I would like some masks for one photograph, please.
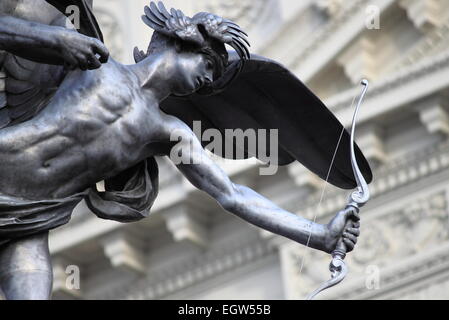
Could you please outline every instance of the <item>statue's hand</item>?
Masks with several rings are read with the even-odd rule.
[[[360,224],[359,222],[360,218],[356,209],[352,207],[349,207],[337,213],[335,217],[326,225],[327,233],[325,240],[325,251],[328,253],[332,253],[335,249],[339,240],[342,239],[346,247],[346,252],[351,252],[354,248],[357,242],[358,238],[360,234]]]
[[[62,57],[68,66],[73,69],[78,68],[82,70],[90,70],[100,68],[102,64],[107,62],[109,57],[109,51],[102,42],[97,39],[85,36],[75,31],[61,28],[58,31],[58,36],[52,38],[55,39],[55,48],[62,56]]]

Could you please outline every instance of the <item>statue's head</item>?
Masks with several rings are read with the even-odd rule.
[[[239,26],[230,21],[208,13],[200,13],[191,18],[185,16],[181,11],[172,9],[170,14],[160,1],[157,5],[152,1],[149,7],[145,7],[145,14],[142,18],[146,24],[155,30],[146,54],[135,47],[134,56],[137,63],[153,54],[162,53],[166,56],[171,57],[169,61],[173,76],[172,93],[178,96],[185,96],[197,92],[201,94],[212,94],[223,90],[235,77],[241,69],[244,63],[250,56],[247,46],[246,34],[241,30]],[[228,54],[225,44],[232,46],[239,55],[240,60],[232,65],[228,64]]]

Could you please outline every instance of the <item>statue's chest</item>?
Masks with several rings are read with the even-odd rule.
[[[62,105],[66,112],[64,118],[66,124],[63,130],[66,135],[73,137],[84,145],[89,144],[99,144],[106,147],[103,149],[116,148],[122,144],[130,144],[134,142],[140,141],[140,131],[145,122],[145,112],[139,102],[134,100],[132,96],[126,92],[105,93],[101,89],[99,93],[86,99],[82,99],[74,105],[66,104]]]

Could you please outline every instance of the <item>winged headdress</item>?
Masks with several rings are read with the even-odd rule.
[[[199,48],[208,48],[212,50],[216,47],[221,45],[223,50],[218,50],[224,52],[221,56],[221,60],[226,62],[223,67],[225,76],[218,81],[214,82],[213,87],[200,91],[204,94],[208,94],[215,93],[225,88],[238,74],[242,69],[246,61],[250,59],[248,35],[236,23],[213,14],[205,12],[198,13],[192,18],[185,15],[181,10],[171,9],[169,13],[162,2],[151,2],[149,6],[145,6],[145,15],[141,16],[144,23],[157,32],[171,38],[177,39],[193,45]],[[232,65],[227,65],[228,61],[227,54],[224,45],[229,45],[235,50],[239,57],[239,61],[233,61]],[[150,54],[149,50],[145,53],[136,48],[134,50],[134,56],[136,63],[142,60]]]

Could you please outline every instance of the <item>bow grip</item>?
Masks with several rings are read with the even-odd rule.
[[[337,243],[337,245],[333,252],[332,253],[332,257],[337,258],[337,257],[344,261],[345,258],[347,253],[347,249],[346,245],[343,240],[343,236],[342,236]],[[350,220],[348,220],[345,225],[343,233],[348,228],[349,228],[352,223],[352,221]]]
[[[337,243],[336,247],[332,253],[333,258],[329,266],[329,270],[331,271],[332,275],[333,278],[337,276],[338,275],[343,278],[346,276],[347,272],[347,268],[344,261],[345,258],[347,253],[347,249],[346,245],[343,240],[342,236]],[[349,219],[346,223],[343,233],[351,225],[352,221]]]

